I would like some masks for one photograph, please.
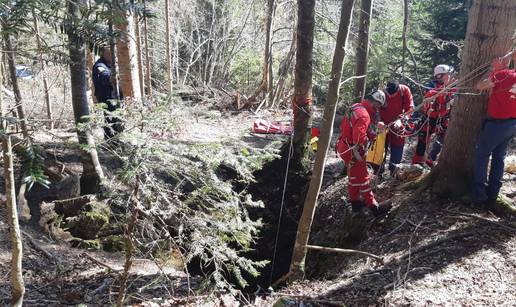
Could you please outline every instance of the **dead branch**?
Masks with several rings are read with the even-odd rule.
[[[52,254],[39,245],[31,235],[24,231],[22,231],[22,233],[28,240],[33,247],[33,248],[42,253],[46,257],[53,262],[56,263],[57,261],[56,257]]]
[[[305,248],[325,252],[331,252],[347,254],[353,254],[365,256],[372,258],[376,260],[380,263],[383,264],[384,262],[383,258],[379,256],[366,252],[355,250],[349,249],[333,248],[325,247],[310,245],[305,245]]]
[[[111,271],[116,273],[118,274],[122,271],[119,269],[115,269],[113,268],[109,265],[103,262],[98,260],[91,256],[86,253],[81,254],[81,257],[84,257],[88,259],[94,263],[98,265],[106,268]]]

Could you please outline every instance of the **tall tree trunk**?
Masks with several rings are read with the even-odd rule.
[[[249,97],[249,101],[255,101],[258,96],[262,93],[264,93],[264,97],[267,105],[271,105],[273,101],[272,84],[272,52],[271,47],[272,25],[273,18],[274,12],[274,0],[267,0],[267,11],[265,21],[265,41],[263,62],[262,71],[262,80],[259,86],[251,97]]]
[[[321,188],[326,157],[333,132],[333,125],[339,94],[340,82],[341,78],[347,40],[351,23],[354,0],[343,0],[342,4],[340,22],[334,54],[330,81],[329,86],[327,103],[324,110],[321,133],[312,176],[310,183],[308,192],[304,203],[303,212],[298,225],[297,235],[295,243],[291,262],[290,271],[292,274],[292,278],[297,280],[303,278],[305,270],[304,268],[307,251],[305,247],[308,243],[310,231],[319,193]]]
[[[114,89],[114,93],[113,97],[115,100],[119,100],[123,97],[121,96],[120,79],[118,65],[119,61],[118,60],[118,47],[115,40],[114,35],[114,26],[113,21],[116,17],[114,15],[114,11],[118,4],[118,0],[114,0],[113,5],[111,9],[112,15],[111,14],[112,19],[109,22],[108,30],[109,32],[110,41],[111,61],[112,61],[110,69],[111,71],[111,81]]]
[[[369,44],[369,31],[371,20],[372,10],[373,4],[373,0],[361,0],[361,7],[359,25],[359,30],[357,46],[356,53],[356,60],[355,75],[358,76],[366,75],[367,73],[368,58]],[[355,85],[353,97],[358,101],[361,101],[364,97],[366,86],[366,77],[355,79]]]
[[[51,105],[49,92],[48,83],[46,75],[46,67],[45,63],[43,59],[43,54],[40,33],[38,24],[34,8],[32,12],[33,16],[34,29],[36,38],[36,44],[38,51],[38,59],[40,63],[40,74],[42,78],[44,90],[44,94],[46,109],[47,113],[48,125],[47,124],[48,129],[52,130],[54,125],[52,115],[52,109]]]
[[[121,31],[122,35],[116,42],[120,83],[120,87],[125,99],[129,97],[137,100],[141,99],[139,79],[137,45],[135,30],[135,20],[137,17],[133,15],[128,11],[122,11],[118,10],[118,14],[120,15],[122,22],[116,24],[117,29]]]
[[[137,53],[137,54],[138,76],[139,80],[140,91],[142,99],[144,100],[145,96],[145,82],[143,72],[144,68],[143,67],[142,50],[141,41],[141,28],[140,24],[141,24],[137,17],[136,19],[135,17],[135,34]]]
[[[515,43],[516,23],[516,2],[512,0],[476,0],[470,9],[464,49],[463,49],[459,80],[467,79],[460,84],[460,88],[473,88],[485,70],[479,70],[483,65],[484,69],[494,58],[506,54]],[[458,196],[465,193],[469,187],[467,178],[472,178],[474,150],[475,143],[485,115],[487,103],[486,96],[458,95],[458,100],[452,111],[450,124],[446,134],[443,150],[439,158],[439,163],[433,174],[434,178],[438,178],[434,184],[435,190],[453,196]]]
[[[12,306],[22,306],[25,290],[22,272],[22,247],[23,249],[18,219],[18,215],[16,203],[16,198],[14,172],[14,168],[11,139],[6,133],[1,136],[3,155],[5,190],[8,213],[8,221],[10,232],[12,248],[11,268],[11,272]],[[0,129],[5,133],[8,129],[4,118],[5,112],[2,93],[0,92],[0,123]],[[3,83],[2,73],[0,70],[0,87]]]
[[[16,206],[14,168],[11,138],[7,135],[2,135],[2,142],[5,185],[8,213],[8,220],[10,232],[12,248],[11,269],[11,285],[12,297],[11,306],[22,306],[25,289],[22,272],[22,261],[23,247]]]
[[[91,72],[87,74],[88,102],[93,104],[97,103],[96,97],[95,95]],[[86,66],[88,70],[88,73],[93,68],[95,61],[95,56],[93,52],[90,48],[87,48],[86,62]]]
[[[288,75],[291,70],[291,68],[296,49],[296,32],[293,28],[293,35],[291,45],[289,51],[282,62],[279,69],[278,74],[278,79],[276,88],[274,90],[274,99],[272,100],[274,104],[278,102],[283,96],[284,89],[286,80]]]
[[[145,15],[143,20],[144,26],[144,33],[145,55],[145,62],[146,68],[145,83],[147,88],[145,93],[149,96],[153,95],[152,94],[151,73],[150,57],[149,54],[149,50],[148,29],[148,25],[147,18]],[[146,11],[147,10],[146,3],[147,5],[147,0],[143,0],[144,6],[144,10]]]
[[[30,136],[28,131],[28,127],[23,105],[23,101],[20,89],[19,90],[18,80],[16,74],[16,67],[15,62],[16,50],[13,48],[10,34],[7,32],[3,33],[5,45],[7,53],[7,59],[9,71],[10,76],[14,94],[15,98],[17,115],[20,121],[20,125],[24,139],[29,140]]]
[[[166,36],[165,40],[166,44],[166,62],[167,66],[166,77],[167,88],[166,89],[169,94],[172,93],[173,85],[173,77],[172,62],[171,45],[171,41],[170,37],[171,33],[170,28],[171,27],[170,22],[170,16],[171,12],[170,7],[170,0],[165,0],[165,10]]]
[[[266,43],[264,55],[264,77],[267,76],[264,80],[267,84],[265,89],[266,101],[268,106],[272,105],[274,96],[273,90],[273,86],[272,53],[272,42],[271,44],[272,36],[272,27],[274,15],[275,0],[268,0],[268,7],[266,24]]]
[[[78,36],[75,29],[68,29],[68,44],[70,59],[71,91],[72,91],[72,103],[76,125],[84,125],[84,127],[77,127],[78,140],[81,145],[85,145],[85,149],[81,149],[81,161],[83,168],[83,172],[81,176],[80,183],[81,194],[88,194],[97,192],[104,177],[100,164],[91,130],[88,126],[90,112],[89,111],[87,94],[86,67],[86,53],[84,40]],[[67,5],[69,18],[76,19],[81,18],[79,9],[85,5],[85,0],[70,0]]]
[[[296,59],[294,89],[293,105],[294,123],[293,148],[293,158],[295,162],[300,162],[305,158],[307,151],[310,133],[312,109],[312,66],[314,18],[315,12],[315,0],[298,0],[298,15]]]
[[[406,53],[408,48],[407,43],[408,19],[409,21],[409,0],[404,0],[403,12],[403,20],[402,41],[402,64],[401,69],[403,74],[405,70],[405,65]]]

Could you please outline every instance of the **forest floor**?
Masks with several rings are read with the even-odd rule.
[[[130,273],[129,293],[134,306],[182,305],[201,306],[234,306],[241,305],[270,306],[279,301],[281,306],[447,305],[481,305],[514,306],[516,301],[516,216],[497,214],[449,200],[437,199],[428,191],[420,193],[398,189],[400,182],[387,178],[377,184],[376,191],[380,200],[391,199],[395,208],[387,218],[373,219],[367,215],[360,217],[362,239],[354,243],[344,224],[355,217],[345,205],[347,179],[341,175],[342,164],[331,150],[327,162],[326,176],[312,230],[311,244],[330,247],[351,248],[376,254],[384,259],[383,265],[369,258],[309,251],[307,280],[271,292],[263,293],[246,303],[225,294],[203,296],[192,292],[201,282],[201,277],[189,277],[184,272],[143,259],[136,259]],[[116,300],[116,278],[124,263],[124,254],[72,248],[65,242],[52,239],[31,223],[22,225],[24,244],[23,264],[26,287],[25,306],[65,306],[81,304],[88,306],[112,305]],[[194,143],[201,143],[216,139],[240,139],[253,146],[262,147],[273,141],[289,139],[287,135],[258,135],[249,133],[254,119],[261,118],[288,123],[290,111],[262,111],[257,115],[247,112],[220,110],[208,104],[191,107],[179,139]],[[7,305],[10,250],[5,208],[1,206],[0,214],[0,305]],[[516,193],[516,176],[513,171],[504,176],[503,192],[514,200]],[[77,157],[63,162],[65,169],[76,170],[79,166]],[[516,150],[513,146],[507,159],[510,165],[516,165]],[[54,134],[75,139],[73,132],[58,130]],[[37,141],[51,143],[48,137],[41,136]],[[100,151],[101,159],[106,159]],[[165,283],[171,287],[161,287]]]

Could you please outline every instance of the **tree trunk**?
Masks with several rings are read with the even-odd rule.
[[[405,66],[406,52],[408,48],[407,43],[408,19],[409,21],[409,0],[404,0],[403,12],[404,12],[403,16],[403,20],[402,41],[402,64],[401,69],[403,75]]]
[[[16,198],[14,172],[14,168],[11,139],[5,133],[1,138],[3,154],[4,175],[5,185],[6,203],[8,211],[8,220],[11,237],[12,251],[11,277],[12,303],[13,306],[22,306],[25,289],[23,280],[22,269],[22,244],[18,220],[18,213],[16,207]],[[0,90],[0,128],[4,133],[7,132],[7,126],[6,121],[4,118],[5,112],[2,94]],[[0,87],[3,83],[3,78],[2,71],[0,71]]]
[[[15,61],[16,51],[14,50],[9,32],[4,32],[3,34],[6,48],[7,52],[7,57],[9,72],[15,98],[17,115],[19,119],[23,137],[24,139],[29,140],[30,136],[29,137],[28,127],[25,115],[21,93],[19,88],[18,81],[16,74],[16,70]]]
[[[274,96],[273,103],[276,104],[283,96],[284,89],[286,80],[288,75],[291,70],[291,68],[296,49],[296,32],[293,28],[293,35],[291,45],[289,51],[285,57],[279,68],[277,85],[274,91]]]
[[[110,39],[111,62],[111,68],[110,66],[111,74],[111,81],[114,89],[114,93],[113,97],[115,100],[119,100],[122,98],[120,84],[119,79],[120,81],[119,75],[118,62],[119,64],[118,57],[118,47],[115,41],[114,34],[114,27],[113,20],[115,19],[114,12],[116,6],[118,5],[118,1],[114,0],[113,6],[111,7],[111,11],[113,15],[111,15],[112,19],[109,21],[108,30],[109,35]]]
[[[138,64],[137,46],[135,30],[135,16],[128,11],[123,11],[117,10],[117,12],[121,18],[122,22],[116,24],[116,28],[122,32],[121,37],[116,41],[116,45],[118,61],[120,84],[120,88],[124,98],[132,98],[136,100],[142,99],[140,90]]]
[[[476,0],[470,9],[464,49],[463,49],[459,80],[465,80],[458,86],[468,89],[473,88],[479,80],[485,69],[481,70],[478,68],[485,67],[495,58],[506,54],[514,44],[516,24],[516,2],[512,0]],[[439,193],[443,193],[449,196],[459,196],[465,193],[469,188],[469,181],[465,178],[472,178],[474,150],[474,146],[486,112],[487,101],[486,96],[458,95],[458,100],[452,111],[450,124],[446,134],[445,141],[438,165],[432,175],[439,180],[434,181],[435,190]]]
[[[92,77],[91,73],[88,73],[87,74],[88,102],[90,103],[91,101],[92,105],[92,106],[96,103],[97,103],[93,84]],[[90,72],[91,71],[94,65],[95,61],[95,56],[92,50],[88,48],[87,49],[86,61],[86,65],[88,72]]]
[[[38,51],[38,59],[40,63],[40,74],[42,78],[44,90],[44,95],[46,107],[48,123],[47,125],[48,129],[52,130],[54,125],[52,115],[52,110],[49,93],[48,82],[46,76],[46,71],[45,73],[46,67],[45,63],[43,60],[43,53],[42,49],[40,33],[38,24],[34,8],[32,12],[33,16],[34,29],[36,38],[36,44]]]
[[[327,103],[324,110],[321,133],[312,176],[310,183],[308,192],[304,203],[303,212],[298,225],[297,235],[295,243],[291,262],[290,271],[292,274],[292,278],[297,280],[303,278],[305,269],[304,267],[307,251],[305,247],[308,243],[310,231],[319,193],[321,188],[326,157],[333,132],[333,125],[339,94],[340,82],[341,78],[347,40],[351,23],[354,0],[342,0],[341,14],[331,73],[331,78],[329,86]]]
[[[312,66],[314,18],[315,12],[315,0],[298,0],[298,15],[296,59],[294,89],[293,105],[294,123],[293,148],[293,161],[300,162],[305,158],[307,151],[310,133],[312,109]]]
[[[5,185],[8,213],[8,220],[10,232],[12,248],[11,269],[11,276],[12,306],[22,306],[25,289],[22,272],[22,240],[20,231],[16,206],[14,168],[11,139],[10,136],[4,135],[3,134],[2,139],[4,170]]]
[[[140,92],[143,101],[145,97],[145,87],[144,83],[145,83],[143,72],[143,61],[142,56],[141,35],[141,31],[140,22],[137,17],[136,19],[135,17],[135,34],[137,53],[138,77],[139,79]]]
[[[145,60],[146,70],[145,81],[147,89],[146,90],[146,94],[149,96],[153,95],[152,94],[151,74],[151,70],[149,51],[148,29],[148,27],[147,18],[145,15],[143,20],[144,24],[144,33],[145,55]],[[144,5],[144,9],[146,12],[147,7],[146,6],[147,0],[143,0]]]
[[[79,37],[73,29],[68,29],[68,44],[70,59],[71,89],[72,93],[72,103],[76,125],[84,125],[84,127],[77,127],[78,140],[81,145],[85,145],[85,149],[81,149],[81,160],[83,168],[80,185],[82,195],[89,194],[97,192],[104,177],[102,169],[100,165],[91,130],[88,126],[89,118],[89,111],[87,93],[86,72],[86,53],[84,41]],[[84,0],[70,0],[68,3],[68,13],[71,18],[76,19],[80,18],[80,7],[84,6]]]
[[[265,39],[264,54],[262,72],[262,81],[257,91],[253,96],[257,96],[263,92],[265,96],[266,101],[266,105],[272,104],[272,88],[271,84],[272,80],[272,75],[271,64],[272,60],[271,55],[272,55],[271,44],[272,25],[274,10],[274,0],[267,0],[267,13],[265,21]]]
[[[173,74],[172,65],[171,42],[170,37],[171,33],[170,28],[171,27],[170,22],[170,0],[165,0],[165,10],[166,36],[165,40],[166,44],[166,65],[167,63],[166,80],[167,86],[166,91],[170,94],[172,93],[173,85]]]
[[[369,46],[369,31],[371,20],[372,10],[373,4],[373,0],[361,0],[361,7],[359,25],[359,30],[357,46],[356,53],[356,60],[355,75],[360,76],[364,75],[365,77],[356,79],[355,84],[354,92],[353,96],[357,102],[361,101],[364,97],[365,92],[366,88],[366,84],[367,66]]]

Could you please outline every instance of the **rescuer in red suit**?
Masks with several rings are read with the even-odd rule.
[[[403,113],[411,112],[414,108],[413,97],[410,88],[404,84],[400,84],[396,81],[389,81],[385,89],[386,98],[386,102],[385,106],[380,108],[380,117],[383,122],[388,125],[394,122],[391,126],[387,135],[387,145],[390,149],[389,170],[393,173],[397,165],[401,163],[405,141],[404,135],[404,127],[401,118]]]
[[[427,120],[421,129],[419,133],[417,146],[412,161],[413,164],[421,164],[425,163],[431,167],[437,159],[438,154],[440,153],[448,125],[452,102],[455,90],[447,87],[453,82],[453,76],[454,68],[448,65],[441,64],[436,66],[434,70],[434,74],[436,87],[428,91],[425,95],[425,104],[423,108],[423,113]],[[435,132],[436,140],[425,162],[424,157],[428,143]]]
[[[360,211],[364,206],[370,209],[375,216],[388,213],[391,209],[391,205],[379,205],[375,198],[369,182],[370,179],[367,167],[366,158],[366,154],[368,146],[368,142],[373,141],[376,136],[376,127],[383,129],[383,123],[377,121],[378,109],[385,104],[385,95],[381,90],[377,90],[370,95],[370,98],[359,103],[352,105],[343,119],[340,126],[341,133],[337,143],[336,150],[348,168],[348,189],[351,206],[354,212]]]

